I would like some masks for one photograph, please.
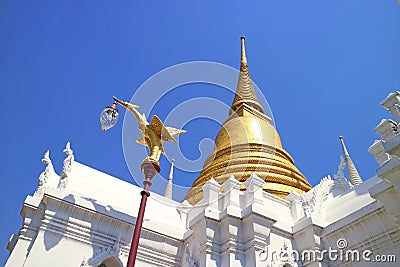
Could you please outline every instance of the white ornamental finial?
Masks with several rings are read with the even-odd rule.
[[[175,160],[173,158],[171,161],[171,165],[170,172],[167,183],[164,195],[164,197],[171,199],[172,199],[172,189],[173,185],[172,181],[173,177],[173,172],[174,164]]]
[[[66,147],[63,151],[64,152],[65,152],[67,156],[64,160],[63,165],[63,169],[60,175],[60,180],[58,186],[59,189],[65,189],[68,183],[68,175],[71,170],[71,167],[74,162],[74,157],[73,152],[70,147],[70,142],[67,142]]]
[[[62,151],[68,155],[72,155],[73,153],[73,152],[70,147],[70,142],[68,141],[66,145],[66,148]]]
[[[333,187],[337,187],[342,188],[342,190],[346,191],[349,189],[353,188],[353,186],[346,178],[343,171],[346,166],[346,163],[343,156],[341,154],[340,156],[340,164],[339,164],[337,173],[335,174],[334,175],[333,179],[334,183]]]
[[[54,173],[54,169],[51,161],[49,155],[49,150],[47,150],[43,157],[42,162],[47,165],[46,166],[45,170],[41,173],[39,177],[38,186],[34,194],[34,196],[39,197],[41,198],[44,194],[47,182],[51,174]]]
[[[338,170],[335,176],[343,176],[344,178],[344,173],[343,171],[346,165],[344,158],[341,154],[340,156],[340,163],[338,167]]]
[[[360,176],[350,156],[344,143],[343,138],[341,135],[339,138],[341,142],[343,151],[345,157],[350,183],[354,186],[355,186],[362,183],[361,177]]]

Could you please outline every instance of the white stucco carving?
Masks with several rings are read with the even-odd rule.
[[[312,211],[311,207],[310,202],[305,196],[305,194],[303,194],[299,197],[301,197],[302,206],[304,213],[306,217],[311,217],[311,213]]]
[[[276,255],[272,261],[272,267],[297,267],[298,265],[295,261],[295,260],[292,249],[289,247],[287,241],[285,240],[280,250]]]
[[[122,256],[121,252],[120,251],[120,246],[118,242],[117,243],[106,247],[102,247],[98,249],[97,250],[93,256],[93,257],[88,260],[83,260],[81,267],[96,267],[106,260],[112,258],[114,258],[116,262],[120,263],[118,267],[123,267],[123,265],[120,259],[119,258],[120,254]]]
[[[344,158],[341,154],[340,157],[340,161],[337,172],[335,176],[344,177],[344,171],[343,171],[346,166],[346,163]]]
[[[334,182],[329,175],[321,179],[320,183],[307,193],[301,195],[301,198],[303,210],[306,217],[311,217],[312,215],[319,216],[323,215],[324,208],[324,204],[331,189],[334,184]]]
[[[70,147],[70,142],[67,142],[66,147],[63,151],[67,156],[64,160],[63,164],[63,168],[61,173],[60,175],[60,179],[58,187],[60,189],[64,189],[67,187],[68,181],[68,175],[71,171],[72,164],[74,163],[74,157],[73,152]]]
[[[42,160],[43,163],[46,164],[45,170],[40,174],[38,181],[38,186],[34,194],[34,196],[39,198],[43,197],[44,192],[46,188],[48,180],[49,180],[51,175],[54,174],[54,168],[52,164],[51,160],[49,156],[49,150],[47,150]]]
[[[331,189],[332,192],[334,189],[338,189],[342,191],[341,193],[345,192],[348,190],[349,190],[354,187],[349,181],[345,178],[344,171],[343,171],[346,165],[345,161],[343,156],[341,154],[340,158],[340,162],[338,168],[338,170],[336,174],[334,174],[333,181],[334,183],[332,188]]]

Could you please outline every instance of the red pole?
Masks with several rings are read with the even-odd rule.
[[[144,215],[147,199],[150,195],[149,189],[152,184],[151,179],[160,172],[160,167],[158,162],[150,158],[146,158],[143,162],[141,166],[141,171],[144,173],[145,179],[143,183],[144,189],[141,193],[141,201],[135,226],[129,255],[128,258],[127,267],[134,267],[137,253],[142,226]]]
[[[141,191],[141,196],[142,194],[140,206],[139,210],[133,235],[133,239],[132,239],[130,251],[128,259],[127,267],[134,267],[136,258],[139,241],[142,225],[145,210],[147,199],[150,195],[149,193],[145,191]]]

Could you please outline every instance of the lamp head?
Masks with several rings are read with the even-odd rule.
[[[108,106],[101,112],[100,117],[100,121],[103,132],[115,126],[118,120],[119,112],[118,114],[117,104],[115,101],[111,106]]]

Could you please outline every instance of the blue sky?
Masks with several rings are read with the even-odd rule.
[[[314,186],[323,177],[336,171],[341,151],[338,135],[342,135],[363,180],[374,175],[377,164],[367,150],[377,136],[373,130],[380,120],[390,116],[379,104],[390,92],[400,89],[400,4],[395,0],[280,1],[203,1],[194,3],[165,1],[140,3],[136,1],[0,1],[0,90],[3,114],[0,135],[2,181],[0,235],[0,263],[7,259],[6,243],[12,233],[17,233],[22,221],[19,213],[26,195],[34,193],[39,175],[45,168],[40,159],[48,148],[56,170],[60,173],[65,155],[62,150],[69,139],[77,161],[130,182],[134,182],[125,162],[122,145],[122,122],[113,129],[105,133],[100,130],[99,112],[110,103],[112,94],[128,101],[144,81],[164,68],[180,63],[198,60],[213,61],[239,68],[240,36],[245,34],[250,72],[272,109],[276,125],[284,147],[293,157],[297,166]],[[163,116],[183,100],[201,96],[215,98],[230,104],[233,98],[209,85],[194,84],[180,88],[182,92],[165,99],[154,111]],[[215,123],[193,120],[185,126],[188,131],[180,140],[183,152],[189,159],[199,157],[198,143],[204,138],[213,138],[220,127]],[[175,180],[190,184],[197,175],[178,171]],[[164,173],[170,167],[164,159],[161,163]],[[184,196],[173,195],[178,201]]]

